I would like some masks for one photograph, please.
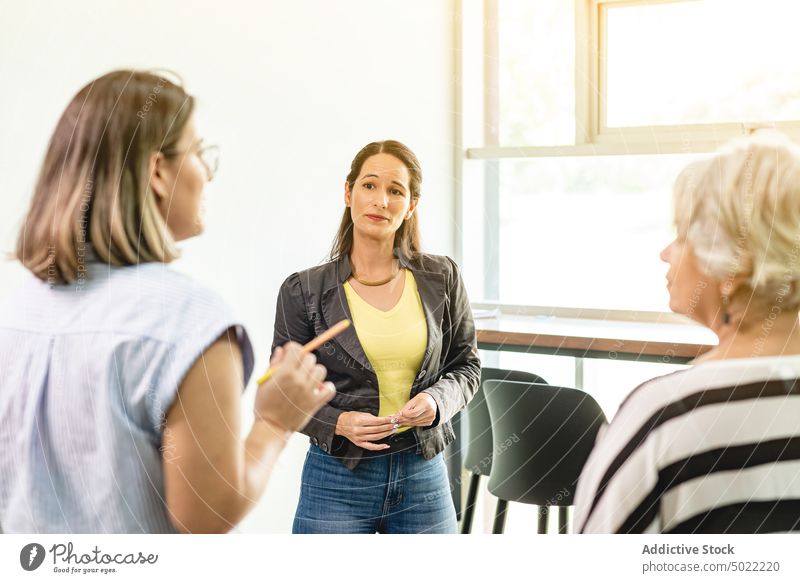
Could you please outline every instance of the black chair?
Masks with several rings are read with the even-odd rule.
[[[471,530],[479,486],[481,476],[489,476],[492,468],[493,444],[491,420],[484,396],[483,385],[488,380],[504,380],[531,383],[547,383],[542,377],[532,373],[514,370],[508,370],[493,368],[482,368],[481,375],[481,385],[465,410],[465,415],[467,422],[466,454],[463,463],[464,467],[471,473],[469,489],[463,515],[461,530],[462,534],[469,534]]]
[[[546,533],[549,507],[559,507],[559,533],[566,533],[568,529],[568,507],[572,505],[578,478],[595,442],[598,431],[607,418],[594,398],[581,390],[543,384],[490,380],[482,384],[493,428],[494,457],[489,482],[489,491],[499,499],[493,529],[493,533],[503,533],[508,500],[540,506],[538,533]]]

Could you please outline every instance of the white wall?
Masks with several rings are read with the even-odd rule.
[[[354,153],[369,141],[391,138],[405,142],[419,155],[425,175],[420,213],[425,247],[435,253],[452,253],[454,232],[453,127],[453,0],[292,0],[260,2],[233,0],[224,3],[80,0],[57,2],[0,0],[0,251],[11,251],[50,133],[70,97],[90,79],[115,68],[168,68],[181,74],[188,90],[199,98],[199,131],[222,148],[221,170],[210,187],[206,235],[184,245],[185,253],[177,266],[220,291],[238,309],[247,324],[258,353],[257,371],[266,367],[277,290],[285,275],[323,261],[341,214],[343,183]],[[243,531],[284,532],[290,530],[307,439],[298,435],[283,456],[262,502],[240,527]],[[23,274],[19,265],[0,261],[0,295],[2,299]]]

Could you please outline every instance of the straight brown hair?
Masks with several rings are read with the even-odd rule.
[[[99,260],[111,265],[122,266],[154,261],[169,262],[178,257],[178,250],[149,186],[149,157],[154,152],[174,148],[194,109],[194,100],[179,84],[155,73],[120,69],[99,77],[81,89],[70,102],[57,124],[48,146],[29,209],[17,240],[16,258],[38,278],[53,285],[70,283],[85,278],[87,245]]]
[[[384,153],[394,156],[402,162],[408,170],[410,178],[409,182],[410,194],[412,200],[420,197],[422,178],[421,166],[415,154],[406,146],[400,142],[393,140],[369,143],[359,151],[351,163],[350,171],[346,179],[348,186],[352,189],[361,171],[364,162],[373,155]],[[421,240],[417,212],[413,212],[411,217],[403,222],[395,234],[394,247],[395,253],[409,259],[415,259],[422,253]],[[348,255],[352,252],[353,240],[353,224],[350,207],[345,207],[338,231],[334,239],[330,255],[330,259],[334,260]]]

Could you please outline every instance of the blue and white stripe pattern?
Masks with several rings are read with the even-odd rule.
[[[126,267],[113,267],[92,261],[87,264],[87,277],[76,285],[51,286],[32,277],[0,310],[0,523],[4,532],[43,533],[174,533],[165,507],[162,462],[167,453],[161,449],[165,418],[184,376],[201,354],[228,329],[233,327],[244,357],[244,387],[253,370],[253,352],[247,334],[220,296],[163,264],[152,263]]]

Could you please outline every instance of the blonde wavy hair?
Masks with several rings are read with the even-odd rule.
[[[752,298],[768,305],[780,304],[786,310],[800,310],[800,148],[780,132],[763,130],[732,142],[711,159],[692,163],[679,174],[674,191],[675,217],[678,239],[686,241],[691,245],[699,261],[700,270],[722,282],[732,282],[735,278],[744,279]]]

